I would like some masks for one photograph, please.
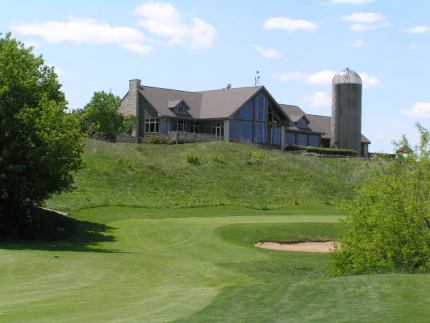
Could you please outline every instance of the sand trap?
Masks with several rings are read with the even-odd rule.
[[[327,253],[333,250],[336,244],[336,241],[316,242],[306,242],[290,243],[270,242],[259,242],[254,245],[257,247],[266,249],[279,250],[291,251],[304,252],[314,252]]]

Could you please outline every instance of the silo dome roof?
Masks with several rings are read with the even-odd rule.
[[[348,68],[345,69],[335,74],[334,78],[333,76],[332,84],[362,84],[362,82],[361,78],[358,73]]]

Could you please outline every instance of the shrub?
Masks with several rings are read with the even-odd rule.
[[[171,142],[168,136],[159,134],[161,135],[155,135],[145,136],[143,140],[144,143],[149,144],[170,144]]]
[[[287,146],[284,150],[291,151],[303,151],[320,154],[334,156],[357,156],[357,152],[355,150],[351,149],[326,148],[321,147],[305,146],[301,146],[297,145],[295,146]]]
[[[187,162],[193,165],[200,165],[200,160],[198,156],[193,155],[189,154],[191,155],[187,155]]]
[[[263,156],[261,152],[257,151],[254,151],[250,153],[249,152],[248,157],[246,162],[248,165],[252,165],[261,163]]]
[[[417,124],[421,137],[420,145],[414,151],[393,161],[387,163],[377,171],[373,177],[358,193],[355,199],[347,206],[348,216],[346,220],[348,226],[340,241],[342,247],[333,253],[335,274],[355,274],[373,272],[395,271],[418,272],[430,272],[430,153],[429,132]],[[397,146],[403,145],[409,146],[404,136]]]
[[[221,155],[215,155],[213,158],[214,161],[221,164],[226,164],[226,162],[223,156]]]

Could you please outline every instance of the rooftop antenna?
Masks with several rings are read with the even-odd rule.
[[[255,79],[255,86],[259,85],[260,79],[259,71],[257,69]]]

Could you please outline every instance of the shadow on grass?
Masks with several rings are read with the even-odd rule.
[[[19,232],[0,239],[0,249],[15,250],[35,250],[58,251],[92,252],[103,253],[123,253],[120,250],[101,248],[97,244],[115,241],[115,238],[110,234],[115,228],[103,224],[86,221],[82,221],[74,218],[51,210],[41,209],[35,209],[31,214],[31,221],[20,227]]]

